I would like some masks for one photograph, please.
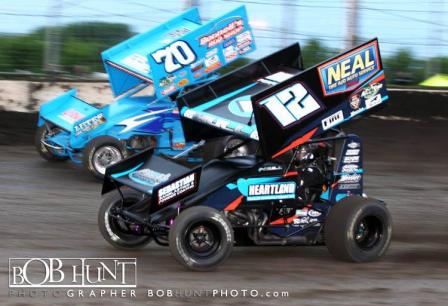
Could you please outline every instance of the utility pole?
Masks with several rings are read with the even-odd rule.
[[[354,47],[357,43],[358,30],[359,26],[358,22],[359,6],[358,0],[346,0],[347,20],[346,24],[345,47],[347,49]]]
[[[186,10],[193,7],[199,7],[200,5],[200,0],[184,0],[184,9]]]
[[[445,44],[444,33],[444,28],[439,26],[435,23],[443,24],[445,19],[444,14],[445,1],[441,0],[438,8],[438,12],[428,12],[428,19],[434,22],[433,26],[428,26],[428,33],[427,40],[426,53],[425,78],[428,78],[440,72],[441,68],[441,62],[440,57],[444,56],[443,52],[444,48],[442,47],[437,47],[438,44]],[[428,1],[428,8],[429,10],[433,9],[432,5]]]
[[[288,38],[289,33],[295,31],[296,27],[296,22],[295,7],[294,5],[290,6],[291,1],[289,0],[283,0],[282,9],[282,18],[281,16],[282,24],[281,28],[282,30],[282,40],[285,46],[286,45],[290,43],[290,42]]]
[[[56,72],[60,70],[59,64],[60,56],[60,33],[59,18],[61,13],[62,7],[62,1],[58,0],[52,0],[48,8],[48,23],[45,29],[45,38],[44,61],[43,65],[44,71],[49,72]]]

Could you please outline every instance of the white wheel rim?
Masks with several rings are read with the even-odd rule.
[[[96,171],[104,175],[107,167],[116,163],[122,160],[122,155],[119,149],[113,146],[104,146],[99,148],[94,152],[93,159],[93,166],[95,167]]]

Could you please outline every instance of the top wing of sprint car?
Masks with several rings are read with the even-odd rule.
[[[243,158],[231,158],[212,161],[200,167],[192,169],[179,165],[174,161],[158,156],[153,156],[152,151],[148,150],[107,168],[106,176],[103,187],[103,194],[123,185],[150,195],[153,203],[150,208],[155,211],[180,201],[195,202],[236,178],[240,173],[261,163],[265,163],[310,140],[326,133],[335,127],[355,117],[384,103],[388,98],[378,47],[378,41],[374,39],[323,63],[303,71],[298,43],[291,46],[198,88],[181,97],[178,101],[183,119],[184,128],[191,137],[207,137],[222,132],[260,141],[263,156],[247,156]]]
[[[312,138],[317,137],[363,113],[384,103],[388,98],[383,68],[377,39],[376,38],[320,64],[302,71],[299,45],[294,45],[282,50],[202,86],[182,96],[178,100],[186,136],[204,138],[219,131],[259,141],[265,158],[273,159]],[[207,126],[199,131],[195,125],[198,123]]]
[[[254,39],[249,25],[245,7],[241,6],[227,13],[220,17],[204,23],[200,18],[198,9],[194,8],[155,28],[150,31],[135,36],[103,52],[102,57],[111,85],[114,94],[119,95],[140,84],[146,83],[154,86],[154,91],[158,97],[163,97],[171,94],[186,86],[194,83],[205,75],[218,69],[255,49]]]

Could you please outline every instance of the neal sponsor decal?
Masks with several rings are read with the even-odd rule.
[[[374,75],[381,69],[379,60],[378,43],[377,41],[373,41],[354,50],[344,55],[318,67],[318,70],[323,92],[325,96],[343,93],[355,89]]]

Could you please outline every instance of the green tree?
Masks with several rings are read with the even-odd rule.
[[[421,60],[416,59],[412,54],[410,50],[406,49],[399,49],[396,53],[389,57],[384,60],[384,64],[386,73],[389,83],[406,84],[414,84],[418,83],[424,79],[424,70],[425,62]]]
[[[309,39],[301,48],[304,65],[306,68],[311,67],[321,62],[326,60],[337,53],[336,51],[325,46],[317,39]]]

